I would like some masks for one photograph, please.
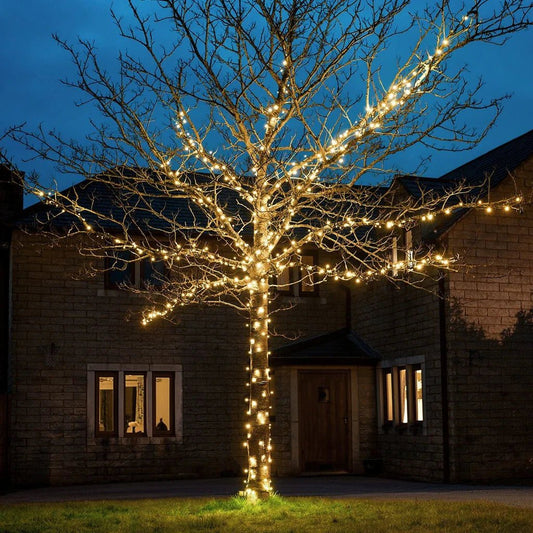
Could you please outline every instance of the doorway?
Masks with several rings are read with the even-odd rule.
[[[345,472],[350,470],[351,442],[351,423],[350,370],[298,370],[299,447],[300,451],[299,463],[302,472]]]

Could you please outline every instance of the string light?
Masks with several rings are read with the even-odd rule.
[[[111,218],[124,235],[107,239],[101,246],[115,252],[128,252],[137,260],[162,261],[177,278],[183,274],[183,281],[174,281],[154,296],[156,303],[143,314],[142,324],[146,326],[156,319],[169,317],[182,305],[198,303],[228,303],[230,294],[238,302],[231,305],[249,312],[249,361],[246,370],[246,421],[244,429],[247,459],[244,496],[252,502],[271,493],[272,442],[270,437],[271,381],[269,366],[269,276],[277,276],[289,269],[297,269],[301,279],[315,284],[329,280],[352,282],[357,285],[381,278],[392,278],[433,268],[452,269],[458,258],[429,250],[406,250],[405,260],[389,257],[395,235],[421,225],[437,226],[440,219],[467,208],[473,208],[491,215],[521,209],[522,196],[495,202],[478,201],[474,204],[449,197],[445,206],[431,201],[429,206],[415,207],[405,204],[388,209],[378,203],[370,209],[343,209],[331,214],[326,200],[344,200],[345,187],[321,179],[325,170],[345,168],[352,154],[367,140],[376,138],[403,107],[429,90],[431,75],[436,72],[454,45],[475,21],[464,15],[462,26],[438,39],[431,51],[415,65],[404,69],[389,86],[368,95],[366,105],[355,120],[334,130],[324,128],[315,148],[279,159],[271,155],[277,147],[276,136],[294,111],[290,73],[295,68],[290,57],[284,57],[276,77],[280,79],[277,96],[258,109],[257,123],[261,131],[247,145],[249,159],[247,176],[242,176],[237,168],[205,146],[206,139],[195,127],[188,110],[179,104],[173,123],[177,149],[159,153],[154,147],[152,167],[161,183],[156,183],[169,198],[186,199],[195,209],[189,224],[153,210],[173,227],[168,243],[154,247],[148,238],[136,241],[125,222]],[[43,202],[77,218],[81,232],[98,239],[96,220],[108,220],[88,207],[79,206],[76,198],[35,189],[35,193]],[[308,247],[317,246],[335,252],[345,249],[348,257],[335,264],[305,265],[301,251]],[[205,184],[186,171],[182,159],[209,173]],[[304,207],[310,206],[321,213],[307,223],[300,221]],[[237,210],[220,191],[228,189],[237,192]],[[209,249],[201,239],[220,242],[220,248]],[[240,207],[249,214],[249,220],[238,213]],[[253,238],[244,229],[253,226]],[[359,237],[361,229],[367,237]]]

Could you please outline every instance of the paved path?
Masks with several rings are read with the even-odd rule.
[[[355,476],[326,476],[322,477],[300,477],[274,479],[275,490],[282,496],[319,496],[341,498],[399,499],[420,500],[469,501],[486,501],[533,509],[533,487],[509,486],[489,486],[422,483]],[[204,480],[185,480],[69,486],[19,490],[0,495],[0,504],[17,503],[71,501],[187,497],[228,497],[237,493],[241,485],[241,481],[235,478]]]

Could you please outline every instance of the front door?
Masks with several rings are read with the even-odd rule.
[[[349,471],[350,467],[350,425],[350,374],[348,370],[299,370],[298,375],[299,427],[300,467],[303,472]]]

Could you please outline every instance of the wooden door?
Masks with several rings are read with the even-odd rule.
[[[350,434],[350,375],[348,370],[323,371],[319,370],[303,370],[298,372],[299,426],[300,468],[304,472],[349,471],[351,443]]]

